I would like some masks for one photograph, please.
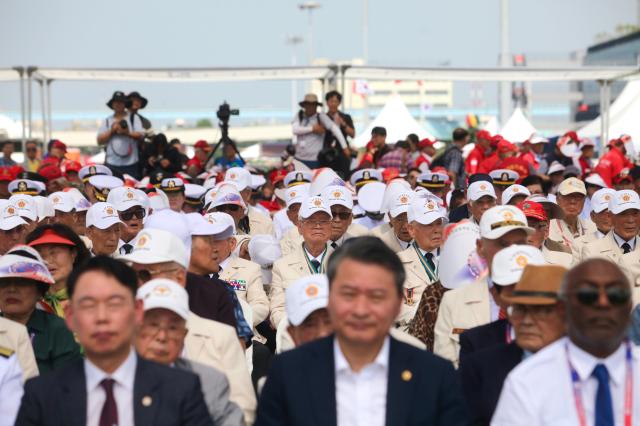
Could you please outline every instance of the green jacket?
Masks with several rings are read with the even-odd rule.
[[[36,309],[31,316],[27,323],[27,327],[32,343],[36,360],[41,375],[50,371],[58,369],[71,361],[81,358],[81,350],[72,333],[67,327],[63,319],[53,314],[40,310]]]

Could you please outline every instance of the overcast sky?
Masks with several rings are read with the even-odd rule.
[[[177,1],[147,0],[0,0],[1,26],[0,67],[27,65],[60,67],[191,67],[289,65],[292,48],[284,43],[288,34],[307,36],[307,15],[299,11],[295,0],[181,0]],[[419,66],[437,65],[447,61],[453,66],[494,66],[497,62],[499,43],[499,0],[369,0],[369,63],[378,65]],[[510,5],[510,29],[511,51],[545,56],[566,54],[594,43],[596,34],[613,31],[618,23],[635,23],[637,0],[511,0]],[[100,83],[53,83],[53,110],[101,109],[114,90],[139,90],[151,99],[149,108],[169,110],[214,108],[224,99],[239,107],[288,107],[290,100],[289,83],[183,84]],[[314,55],[336,61],[362,56],[362,0],[318,0],[323,6],[314,13]],[[18,84],[0,83],[0,111],[18,110]],[[298,47],[299,63],[306,63],[306,46]]]

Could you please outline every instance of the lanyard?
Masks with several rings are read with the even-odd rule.
[[[626,345],[626,364],[625,383],[624,406],[624,426],[632,426],[633,394],[633,368],[631,344],[627,340]],[[579,420],[580,426],[587,426],[585,409],[582,398],[580,379],[579,375],[572,365],[569,356],[568,345],[567,343],[565,350],[570,371],[575,404]]]
[[[421,264],[431,281],[435,282],[438,278],[437,277],[437,265],[433,270],[429,265],[427,260],[418,247],[415,241],[412,244],[417,254]]]
[[[320,265],[318,269],[315,268],[311,262],[303,243],[302,246],[303,252],[309,269],[312,274],[319,274],[324,273],[324,258],[326,254],[327,251],[326,246],[320,258]]]

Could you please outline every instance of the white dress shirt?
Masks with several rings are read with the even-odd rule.
[[[386,422],[387,389],[389,362],[389,356],[390,338],[387,336],[375,360],[357,372],[352,371],[340,348],[338,341],[334,339],[335,377],[337,418],[337,426],[384,426]]]
[[[110,378],[115,381],[113,389],[114,397],[117,407],[119,426],[134,426],[133,396],[135,375],[137,363],[137,355],[132,348],[129,355],[123,364],[122,364],[110,375],[100,369],[85,357],[84,364],[86,380],[87,400],[87,426],[98,426],[102,409],[106,399],[106,393],[104,389],[100,384],[103,379]]]
[[[20,367],[17,355],[15,353],[7,358],[0,356],[0,426],[13,426],[18,412],[23,392],[22,375],[22,371]]]
[[[413,241],[406,242],[398,238],[397,235],[396,236],[394,232],[394,237],[397,241],[402,249],[403,250],[405,250],[411,246],[411,242]]]
[[[605,365],[610,375],[610,385],[615,424],[624,425],[624,401],[626,370],[626,345],[622,344],[618,350],[605,359],[598,359],[574,345],[565,337],[552,344],[520,363],[507,377],[491,424],[495,426],[579,425],[566,349],[567,344],[570,361],[579,376],[583,403],[588,426],[594,425],[595,401],[598,383],[591,375],[597,364],[601,363]],[[640,421],[640,354],[638,346],[632,347],[633,366],[633,392],[634,404],[632,412],[632,424],[637,425]]]
[[[613,236],[615,241],[618,246],[618,247],[622,248],[622,245],[625,243],[629,244],[631,252],[632,251],[634,251],[636,246],[636,241],[637,237],[635,237],[628,241],[625,241],[614,232],[613,231]]]

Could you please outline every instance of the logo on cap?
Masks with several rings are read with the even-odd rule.
[[[7,208],[7,213],[10,215],[14,215],[15,213],[15,209],[11,206]]]
[[[527,257],[523,255],[520,255],[516,257],[515,261],[517,265],[523,268],[527,265],[528,261]]]
[[[433,174],[431,179],[433,183],[438,183],[440,179],[438,174]]]
[[[341,198],[342,194],[340,191],[334,191],[333,196],[335,198]]]
[[[297,173],[295,176],[295,180],[299,182],[302,182],[304,180],[303,175],[302,173]]]
[[[513,213],[510,211],[507,210],[502,213],[503,218],[508,221],[512,219],[513,219]]]
[[[234,180],[238,177],[237,176],[236,174],[232,172],[229,176],[229,179]]]
[[[134,198],[134,195],[132,191],[127,191],[126,195],[127,199],[131,200],[132,199]]]
[[[631,201],[630,200],[631,198],[629,194],[625,194],[622,196],[622,200],[625,202]]]
[[[483,191],[487,189],[487,186],[485,184],[481,184],[479,187],[481,191],[482,190]]]
[[[311,298],[315,297],[318,295],[319,291],[319,289],[317,285],[315,284],[309,284],[305,290],[306,295]]]
[[[435,204],[431,201],[430,201],[424,206],[429,210],[433,210],[435,208]]]
[[[175,187],[175,182],[172,180],[171,179],[168,183],[168,187],[171,188]]]
[[[399,198],[399,202],[402,204],[407,204],[409,202],[409,198],[408,196],[403,194]]]
[[[512,190],[513,193],[517,193],[519,192],[519,188],[514,186]]]
[[[152,291],[154,295],[163,297],[168,296],[171,294],[171,289],[164,285],[158,285]]]
[[[296,191],[291,191],[289,194],[289,195],[291,199],[295,198],[296,194],[297,195]]]
[[[109,206],[106,210],[107,215],[111,215],[110,216],[114,215],[114,210],[110,207]]]
[[[20,200],[17,204],[18,208],[23,209],[26,205],[25,201],[24,200]]]
[[[210,224],[214,224],[216,222],[214,218],[212,216],[208,216],[207,219],[208,223]]]
[[[55,204],[59,204],[61,201],[60,197],[58,196],[56,196],[52,198],[52,202]]]
[[[321,207],[322,205],[322,201],[320,199],[316,198],[313,203],[315,207]]]
[[[145,246],[148,241],[148,240],[147,236],[143,235],[142,235],[138,240],[136,244],[137,247],[141,247]]]
[[[608,194],[607,194],[603,197],[604,201],[609,201],[611,200],[611,196]]]
[[[18,184],[18,190],[22,192],[27,191],[28,189],[26,182],[22,181],[21,180]]]
[[[532,206],[528,203],[525,203],[523,206],[524,209],[530,209],[531,207]]]

